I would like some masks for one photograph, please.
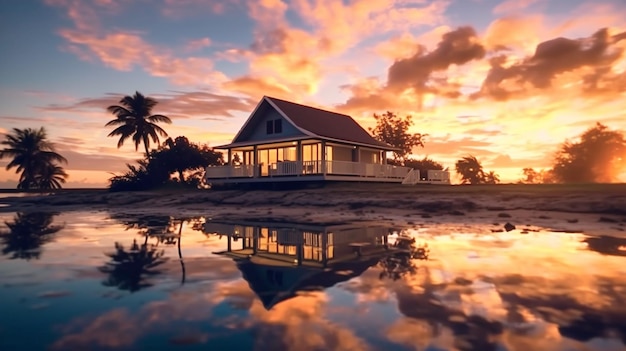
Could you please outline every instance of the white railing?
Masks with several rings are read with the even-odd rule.
[[[407,175],[405,177],[402,182],[402,184],[409,185],[413,185],[417,184],[420,180],[420,171],[417,169],[411,169]]]
[[[246,177],[250,178],[255,176],[255,171],[256,167],[253,165],[228,165],[224,166],[212,166],[206,167],[205,172],[205,178],[208,179],[234,178],[237,177]]]
[[[427,181],[433,182],[450,183],[450,175],[449,171],[437,170],[428,170],[427,173]]]
[[[247,178],[256,177],[266,173],[258,171],[263,167],[266,167],[267,175],[272,177],[277,176],[293,176],[315,174],[325,174],[355,176],[362,177],[391,178],[404,179],[412,168],[391,165],[329,160],[323,161],[286,161],[273,163],[268,166],[263,165],[211,166],[206,168],[205,179],[212,179],[235,178]]]

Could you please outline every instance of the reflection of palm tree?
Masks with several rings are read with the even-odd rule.
[[[0,232],[0,236],[4,245],[2,252],[4,254],[11,254],[11,259],[38,259],[41,254],[41,246],[46,243],[52,240],[51,235],[61,230],[64,226],[52,225],[55,213],[45,213],[37,212],[35,213],[17,213],[12,222],[4,222],[9,230]]]
[[[394,281],[402,278],[408,275],[412,275],[416,274],[418,268],[415,262],[416,259],[421,260],[427,260],[429,252],[427,245],[418,247],[415,244],[415,239],[407,237],[398,237],[398,238],[394,246],[395,252],[381,259],[378,264],[384,269],[379,276],[380,279],[387,278],[394,280]]]
[[[68,162],[64,157],[54,151],[54,147],[47,139],[47,134],[43,127],[37,130],[29,128],[27,129],[20,129],[14,128],[12,133],[6,135],[6,139],[0,143],[6,147],[0,151],[0,159],[7,157],[13,157],[6,167],[7,169],[16,168],[16,172],[21,173],[17,189],[26,189],[41,188],[36,179],[38,175],[54,173],[54,179],[59,180],[54,185],[60,186],[59,182],[63,182],[67,176],[61,167],[55,164],[60,162],[64,163]]]
[[[160,114],[152,115],[151,110],[158,102],[137,92],[132,96],[126,96],[119,101],[121,105],[112,105],[106,109],[117,117],[109,122],[104,126],[118,126],[107,136],[121,136],[117,145],[119,149],[123,144],[125,140],[132,137],[134,143],[137,151],[139,144],[143,143],[147,157],[149,153],[150,140],[158,144],[159,142],[159,135],[163,136],[167,136],[167,132],[155,123],[159,122],[171,124],[171,118]]]
[[[109,274],[109,278],[102,283],[106,286],[113,286],[117,287],[121,290],[127,290],[132,293],[153,285],[145,280],[146,277],[161,274],[161,271],[155,270],[156,267],[162,264],[167,260],[163,258],[164,250],[158,251],[154,246],[143,245],[139,246],[135,239],[127,252],[120,243],[115,243],[115,252],[106,255],[110,257],[111,261],[98,269],[102,272]]]

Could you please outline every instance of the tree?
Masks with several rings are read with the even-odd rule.
[[[394,161],[402,163],[411,153],[413,148],[417,146],[424,147],[424,138],[428,134],[414,133],[412,134],[407,131],[413,124],[412,117],[409,115],[403,118],[398,116],[394,113],[388,111],[382,115],[374,114],[377,126],[369,129],[375,139],[388,144],[401,150],[394,152]]]
[[[443,170],[444,168],[442,164],[431,159],[425,156],[422,160],[417,160],[409,158],[404,161],[404,166],[419,170],[421,179],[425,179],[427,176],[427,170]]]
[[[49,164],[44,167],[42,167],[41,172],[35,176],[35,183],[38,185],[39,189],[58,189],[62,188],[61,183],[65,183],[65,179],[69,176],[62,167],[53,164]]]
[[[147,190],[156,188],[174,182],[170,176],[175,173],[179,176],[177,183],[198,187],[202,183],[204,170],[209,165],[223,165],[223,156],[206,145],[191,144],[186,137],[182,136],[173,140],[169,138],[156,150],[152,151],[147,159],[139,160],[137,166],[128,164],[128,171],[121,175],[117,175],[109,179],[111,191]]]
[[[184,184],[185,180],[185,172],[203,169],[210,165],[223,165],[223,154],[215,151],[206,145],[200,145],[192,143],[184,136],[179,136],[173,140],[169,137],[158,150],[152,152],[150,163],[158,164],[167,174],[177,173],[179,182]]]
[[[496,184],[500,183],[500,179],[498,174],[497,174],[493,171],[489,171],[489,172],[485,174],[483,179],[482,182],[486,184]]]
[[[67,159],[55,152],[53,144],[48,141],[46,130],[42,127],[38,130],[29,128],[25,129],[14,128],[12,133],[6,135],[4,140],[0,143],[6,147],[0,151],[0,159],[7,157],[14,158],[7,164],[6,169],[16,168],[16,173],[20,173],[19,182],[17,188],[26,190],[42,188],[49,189],[49,185],[61,187],[60,183],[64,181],[67,175],[56,163],[67,163]]]
[[[622,132],[610,130],[604,125],[596,122],[596,125],[585,131],[578,142],[567,141],[563,143],[556,154],[552,171],[554,177],[557,182],[570,183],[605,182],[612,182],[617,180],[617,176],[626,168],[626,140]]]
[[[144,144],[146,155],[149,155],[149,150],[150,140],[155,143],[159,144],[159,135],[167,137],[166,131],[156,124],[160,122],[169,124],[172,123],[170,118],[166,116],[158,114],[151,115],[151,111],[157,103],[156,100],[137,92],[132,96],[126,96],[119,101],[121,105],[111,105],[106,109],[111,113],[117,117],[109,122],[104,126],[117,126],[113,131],[108,134],[109,137],[120,136],[117,146],[119,148],[122,146],[125,140],[132,137],[136,150],[138,149],[140,143]]]
[[[469,155],[457,161],[455,165],[456,170],[457,174],[461,176],[463,184],[478,184],[482,183],[485,178],[485,174],[482,166],[475,156]]]
[[[135,239],[127,252],[121,243],[115,242],[115,252],[106,254],[111,260],[103,266],[98,268],[100,272],[108,274],[107,279],[101,283],[105,286],[116,287],[121,290],[126,290],[133,293],[145,288],[152,286],[152,283],[145,278],[163,273],[155,268],[166,262],[163,250],[159,251],[152,245],[138,245]]]
[[[64,227],[60,225],[53,225],[53,219],[56,213],[44,213],[40,212],[20,213],[16,213],[12,222],[4,222],[9,231],[0,231],[0,238],[4,246],[1,253],[5,255],[11,254],[10,259],[23,259],[27,260],[34,259],[39,259],[41,252],[41,247],[52,240],[52,235],[60,230]]]

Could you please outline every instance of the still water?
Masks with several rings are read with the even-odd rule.
[[[218,221],[201,218],[159,217],[133,217],[97,212],[1,214],[0,257],[0,350],[446,350],[626,350],[626,239],[547,231],[537,227],[525,232],[477,233],[440,225],[415,229],[361,223],[317,225]]]

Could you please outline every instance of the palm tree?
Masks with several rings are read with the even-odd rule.
[[[475,156],[469,155],[457,161],[455,165],[456,171],[462,178],[462,184],[478,184],[482,183],[485,178],[485,175],[482,166]]]
[[[166,116],[158,114],[152,115],[151,110],[157,104],[156,100],[145,96],[138,92],[131,96],[126,96],[119,101],[121,105],[111,105],[106,109],[111,113],[117,117],[109,122],[104,126],[117,126],[112,132],[108,134],[109,137],[120,136],[117,146],[119,148],[122,146],[125,140],[132,137],[136,150],[138,149],[140,143],[144,144],[146,156],[149,156],[149,152],[150,138],[155,143],[159,144],[159,135],[167,138],[167,133],[159,126],[155,123],[160,122],[171,124],[171,119]]]
[[[112,260],[103,266],[98,268],[100,272],[108,274],[108,278],[103,283],[104,286],[116,287],[121,290],[126,290],[133,293],[153,285],[145,278],[157,275],[163,273],[156,268],[167,261],[163,257],[164,251],[157,251],[154,246],[145,244],[139,245],[135,239],[133,243],[128,251],[118,242],[115,243],[115,252],[106,254]]]
[[[65,180],[68,176],[62,167],[53,164],[49,164],[42,168],[40,173],[35,176],[35,182],[39,189],[58,189],[62,188],[61,183],[65,183]]]
[[[500,179],[498,174],[493,171],[490,171],[484,175],[484,183],[487,184],[496,184],[500,183]]]
[[[67,160],[62,156],[54,151],[54,146],[47,139],[47,135],[45,130],[42,126],[39,130],[29,128],[23,129],[13,128],[13,132],[7,135],[1,144],[7,146],[0,151],[0,159],[7,157],[14,158],[7,164],[6,169],[17,168],[16,173],[21,173],[17,188],[26,190],[34,188],[40,188],[37,182],[38,176],[41,180],[41,175],[45,173],[50,174],[49,167],[55,167],[54,176],[55,179],[64,179],[67,175],[55,162],[67,163]]]
[[[10,259],[23,259],[27,260],[40,258],[41,252],[41,246],[51,241],[53,234],[61,230],[64,227],[60,225],[53,225],[53,219],[56,213],[48,213],[35,212],[31,213],[17,213],[12,222],[4,222],[9,231],[0,231],[0,238],[4,246],[1,253],[5,255],[11,254]]]

